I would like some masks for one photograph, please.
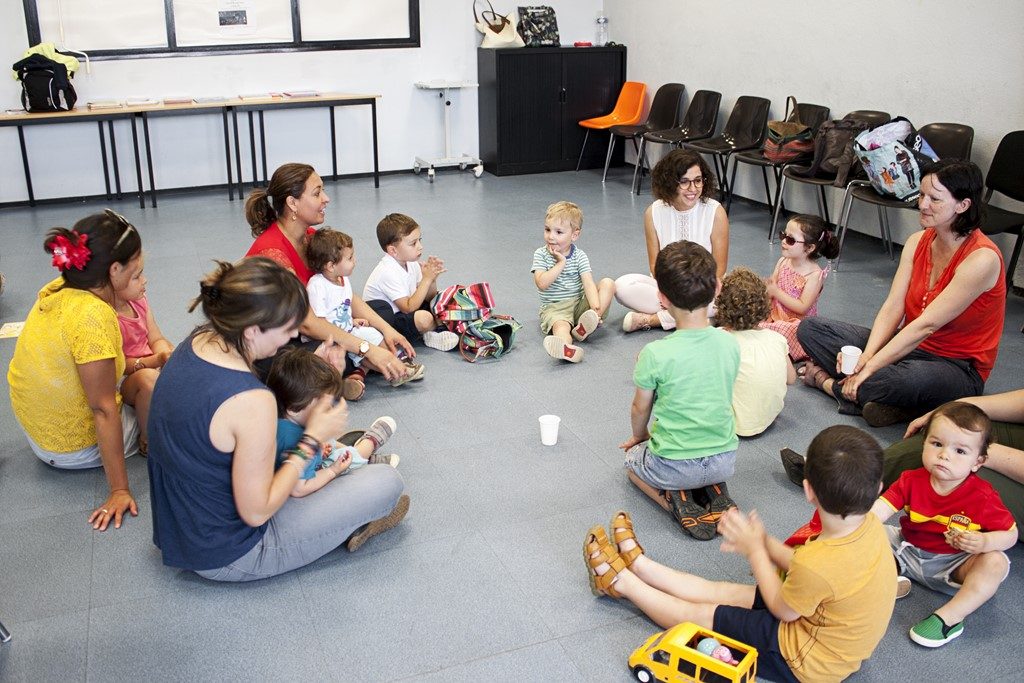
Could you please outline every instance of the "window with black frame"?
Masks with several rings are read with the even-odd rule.
[[[87,3],[64,0],[23,0],[29,45],[52,41],[61,49],[87,52],[92,59],[102,59],[352,49],[404,48],[420,46],[419,0],[210,0],[91,0]]]

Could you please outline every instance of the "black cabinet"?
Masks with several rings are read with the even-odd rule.
[[[603,48],[552,48],[478,49],[479,113],[479,148],[485,169],[495,176],[569,170],[575,169],[585,132],[578,124],[579,120],[611,113],[625,79],[626,67],[626,47]],[[607,147],[608,133],[598,132],[590,136],[582,168],[603,167]],[[623,146],[618,144],[612,163],[621,165]]]

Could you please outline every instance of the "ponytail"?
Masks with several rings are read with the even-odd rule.
[[[255,189],[246,200],[245,209],[245,217],[250,226],[253,237],[258,237],[285,213],[288,197],[299,199],[305,190],[305,183],[315,171],[311,165],[298,163],[286,163],[275,170],[266,189]]]
[[[277,220],[278,212],[272,207],[270,198],[265,189],[258,188],[252,191],[245,202],[245,217],[251,228],[253,238],[260,236],[271,224]]]

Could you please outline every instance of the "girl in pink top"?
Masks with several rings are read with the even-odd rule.
[[[124,376],[120,385],[120,392],[124,401],[135,408],[140,430],[140,451],[144,456],[148,447],[147,432],[148,412],[153,391],[160,369],[171,355],[173,347],[160,331],[145,296],[147,280],[141,268],[126,289],[116,292],[114,304],[121,332],[125,364]]]
[[[766,284],[771,301],[771,312],[768,320],[760,324],[761,328],[771,329],[783,335],[788,342],[790,359],[800,361],[808,356],[796,338],[796,331],[801,319],[817,315],[817,304],[828,270],[821,267],[815,262],[821,255],[830,260],[838,254],[838,241],[819,216],[800,214],[792,218],[787,224],[781,236],[782,255]]]

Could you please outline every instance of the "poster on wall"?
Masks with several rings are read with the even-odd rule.
[[[253,10],[251,0],[218,0],[217,15],[216,14],[217,24],[222,35],[227,36],[250,36],[254,35],[255,22],[256,16]]]
[[[293,40],[290,0],[177,0],[173,0],[176,37],[178,46],[195,46],[233,44],[289,42]]]

